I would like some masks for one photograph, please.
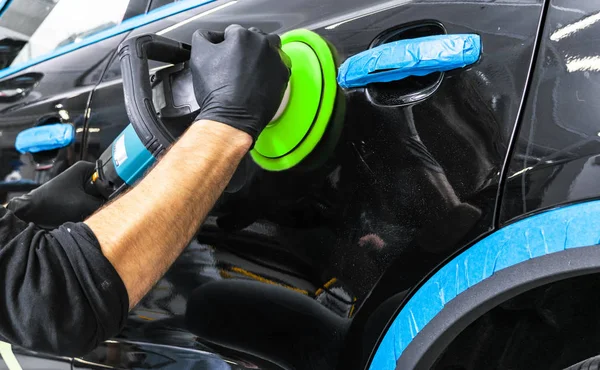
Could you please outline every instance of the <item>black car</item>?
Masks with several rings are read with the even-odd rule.
[[[434,35],[471,33],[480,35],[483,48],[481,60],[467,68],[341,91],[335,110],[340,129],[335,148],[316,165],[279,172],[268,172],[247,161],[253,175],[238,192],[224,195],[185,252],[147,297],[132,311],[122,333],[82,358],[64,358],[1,344],[2,369],[371,369],[561,369],[600,354],[600,274],[600,185],[600,104],[600,4],[596,1],[538,0],[415,0],[411,1],[165,0],[15,0],[1,2],[0,39],[0,196],[4,201],[39,186],[79,160],[95,161],[129,123],[124,103],[121,73],[115,50],[125,38],[153,32],[188,44],[197,28],[220,30],[233,23],[279,33],[301,28],[313,30],[330,43],[338,65],[352,55],[391,41]],[[15,149],[15,138],[25,129],[55,123],[73,125],[75,134],[72,144],[50,151],[22,154]],[[237,297],[239,304],[224,305],[218,296]],[[151,73],[165,66],[151,62]]]

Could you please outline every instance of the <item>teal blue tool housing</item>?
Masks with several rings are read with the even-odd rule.
[[[156,162],[156,158],[151,154],[143,144],[130,123],[126,128],[117,138],[113,143],[112,148],[112,161],[117,174],[127,185],[131,186],[142,177],[145,172]]]

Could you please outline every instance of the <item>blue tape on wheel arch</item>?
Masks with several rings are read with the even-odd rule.
[[[389,82],[403,79],[410,76],[422,76],[436,72],[442,72],[464,67],[478,61],[481,53],[481,40],[479,35],[471,34],[455,34],[451,35],[441,35],[403,40],[387,43],[365,51],[351,57],[342,64],[338,71],[338,84],[343,88],[349,88],[363,86],[371,83],[382,82]]]
[[[21,153],[34,153],[66,147],[72,143],[75,137],[75,131],[72,125],[68,124],[53,124],[35,127],[20,132],[17,136],[15,143],[15,148]]]
[[[443,309],[446,304],[469,288],[492,276],[496,272],[528,260],[574,248],[584,247],[600,244],[600,201],[593,201],[551,210],[528,218],[502,228],[474,245],[440,269],[415,293],[401,310],[386,333],[376,352],[369,369],[374,370],[396,370],[396,363],[406,348],[421,330]]]
[[[0,78],[3,78],[38,64],[79,49],[102,41],[104,40],[165,18],[215,1],[214,0],[182,0],[158,8],[146,14],[136,16],[128,19],[116,26],[92,35],[84,39],[80,42],[66,45],[55,50],[50,53],[31,59],[24,63],[0,70]]]

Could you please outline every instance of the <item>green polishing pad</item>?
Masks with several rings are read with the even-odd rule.
[[[257,140],[251,154],[255,162],[264,169],[271,171],[282,171],[296,166],[315,149],[325,132],[333,112],[337,88],[335,63],[328,45],[319,35],[311,31],[299,29],[281,35],[282,49],[290,58],[292,62],[292,68],[290,80],[290,94],[287,106],[281,116],[266,127]]]

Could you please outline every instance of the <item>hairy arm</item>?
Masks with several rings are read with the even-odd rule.
[[[252,143],[251,136],[232,127],[211,120],[201,120],[192,125],[146,177],[134,188],[85,221],[98,240],[103,254],[112,264],[124,283],[129,296],[129,307],[133,308],[166,271],[187,245],[226,186],[243,156],[247,153]]]

